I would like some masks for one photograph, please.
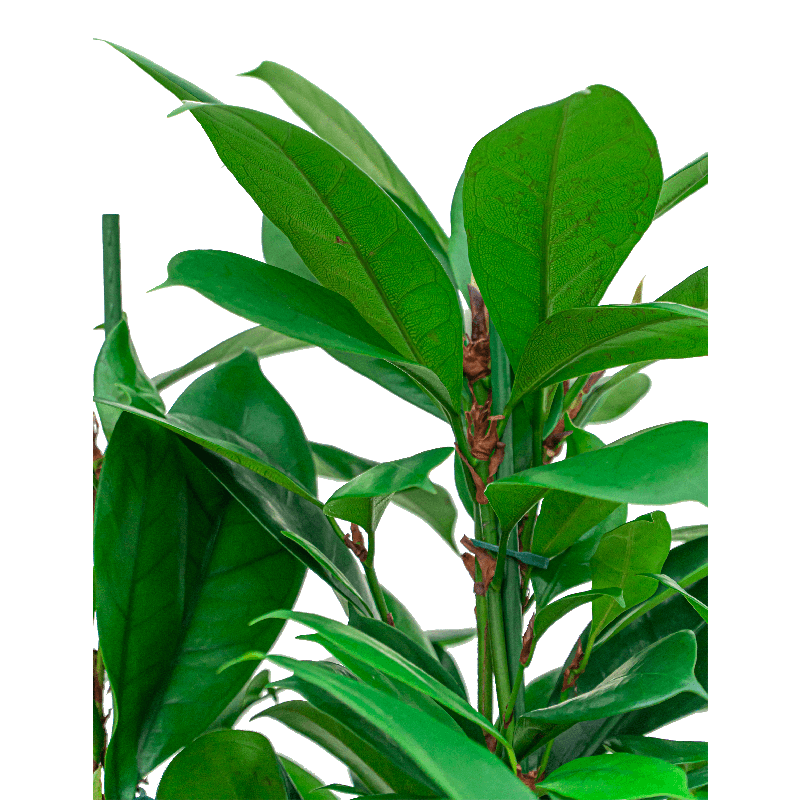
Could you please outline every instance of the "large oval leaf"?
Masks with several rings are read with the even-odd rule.
[[[292,760],[284,756],[280,756],[279,759],[289,777],[300,795],[300,800],[337,800],[336,796],[324,788],[325,784],[313,774]]]
[[[541,497],[547,487],[577,494],[625,503],[648,505],[663,505],[692,500],[707,505],[708,480],[707,473],[707,422],[683,421],[655,427],[621,439],[605,447],[558,462],[527,470],[494,482],[485,491],[504,528],[514,525]]]
[[[670,302],[707,310],[708,306],[708,267],[704,267],[691,275],[659,297],[656,302]]]
[[[262,216],[262,225],[261,234],[262,252],[265,263],[282,269],[305,279],[315,284],[319,283],[317,279],[305,264],[295,250],[291,242],[281,229],[265,216]]]
[[[466,164],[464,186],[464,217],[473,274],[515,369],[534,327],[555,312],[579,306],[596,306],[619,268],[653,218],[663,177],[655,137],[628,99],[610,87],[595,85],[557,102],[521,113],[484,137],[474,147]]]
[[[296,661],[285,657],[270,656],[271,661],[294,672],[298,677],[325,690],[356,712],[363,715],[396,741],[399,750],[406,754],[448,796],[468,800],[484,800],[488,797],[502,796],[506,800],[530,800],[530,791],[487,748],[472,741],[461,732],[448,727],[421,711],[405,704],[386,693],[336,674],[313,663]]]
[[[246,623],[256,609],[290,607],[297,595],[305,570],[252,520],[173,434],[133,415],[123,414],[106,452],[95,512],[95,581],[100,642],[114,697],[115,722],[106,762],[106,795],[131,799],[138,779],[209,726],[244,685],[253,670],[246,665],[217,675],[218,668],[244,648],[269,648],[281,629],[280,623],[258,632]]]
[[[622,608],[626,607],[622,590],[614,587],[593,588],[589,590],[564,596],[536,610],[534,622],[534,639],[538,641],[546,630],[571,611],[588,602],[593,602],[597,600],[612,600]]]
[[[530,391],[561,381],[618,366],[649,360],[697,357],[707,355],[708,341],[708,315],[705,311],[670,303],[653,303],[628,306],[603,306],[596,308],[575,308],[554,315],[533,330],[521,357],[507,411],[515,405]]]
[[[702,764],[708,762],[708,743],[700,741],[675,741],[647,736],[624,734],[608,739],[605,744],[614,751],[649,756],[662,759],[673,764]]]
[[[198,738],[182,751],[168,766],[159,784],[156,800],[289,800],[277,757],[268,739],[255,731],[213,731]]]
[[[457,297],[447,274],[405,215],[361,170],[331,146],[306,131],[269,115],[235,106],[187,104],[190,111],[202,126],[223,162],[262,210],[289,238],[298,254],[322,285],[346,297],[369,324],[401,354],[432,370],[446,387],[453,406],[458,407],[462,381],[462,319]]]
[[[608,423],[619,419],[633,409],[649,391],[652,385],[652,381],[647,375],[640,373],[635,373],[614,386],[607,392],[602,393],[599,401],[588,417],[587,422],[594,425]]]
[[[665,180],[662,187],[653,219],[656,219],[671,209],[708,183],[708,153],[706,153],[682,168]]]

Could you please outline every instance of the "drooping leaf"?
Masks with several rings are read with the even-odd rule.
[[[447,708],[460,714],[494,735],[502,741],[490,722],[470,706],[464,699],[391,648],[356,629],[333,620],[313,614],[287,611],[283,619],[291,619],[311,628],[324,640],[323,647],[329,642],[351,656],[401,682],[426,694]],[[257,620],[272,618],[266,615]],[[285,613],[281,609],[278,614]]]
[[[468,287],[472,278],[472,272],[469,261],[468,246],[466,232],[464,226],[463,193],[464,173],[462,172],[455,189],[451,205],[451,233],[448,245],[448,256],[455,279],[457,287],[467,302],[469,302],[469,294]]]
[[[266,216],[262,216],[261,240],[263,257],[266,264],[276,267],[303,278],[315,284],[320,283],[297,253],[288,237]]]
[[[433,483],[436,493],[432,495],[420,488],[409,488],[393,495],[391,501],[428,523],[451,548],[457,552],[454,537],[454,532],[457,513],[451,497],[445,488],[437,484]],[[352,454],[333,446],[316,443],[310,443],[317,473],[320,477],[343,481],[349,481],[379,463]]]
[[[687,592],[672,578],[667,575],[650,573],[642,573],[643,575],[653,578],[663,585],[672,589],[682,595],[706,622],[708,622],[708,606],[697,599]]]
[[[708,306],[708,267],[704,267],[691,275],[659,297],[656,302],[668,302],[677,303],[687,306],[707,310]]]
[[[597,84],[557,102],[523,112],[492,131],[474,146],[464,172],[464,218],[473,273],[515,370],[534,328],[552,314],[569,308],[597,305],[620,266],[652,221],[663,176],[655,138],[630,101],[614,89]]]
[[[622,752],[659,758],[673,764],[701,764],[708,761],[708,743],[700,741],[676,741],[647,736],[625,734],[606,740],[605,745],[615,752]]]
[[[316,476],[310,451],[299,423],[289,406],[261,373],[256,356],[246,351],[232,359],[224,362],[196,380],[173,405],[168,416],[157,416],[126,405],[124,409],[150,420],[186,438],[238,463],[300,495],[318,506],[322,505],[316,498]]]
[[[663,796],[692,800],[693,796],[688,790],[686,773],[679,768],[659,759],[643,756],[621,753],[612,755],[596,756],[577,759],[552,771],[536,787],[554,791],[573,800],[639,800],[643,798]]]
[[[286,772],[299,793],[301,800],[338,800],[331,792],[326,790],[322,781],[310,772],[292,760],[284,756],[279,756],[279,759]]]
[[[127,320],[123,318],[106,338],[100,350],[94,369],[94,391],[96,396],[112,400],[144,410],[157,415],[163,415],[166,410],[158,391],[142,368],[132,341]],[[118,409],[105,405],[98,405],[98,411],[105,436],[109,442],[115,425],[122,412]]]
[[[466,628],[462,629],[449,629],[431,630],[425,631],[425,635],[434,645],[438,645],[445,648],[450,647],[454,647],[467,642],[475,638],[477,632],[475,628]]]
[[[673,541],[687,542],[700,538],[708,537],[708,525],[696,525],[694,526],[686,526],[673,529],[672,534]]]
[[[251,676],[249,665],[218,675],[216,670],[242,648],[269,649],[282,627],[279,622],[257,632],[247,624],[255,610],[292,606],[305,573],[301,565],[258,526],[172,433],[127,413],[117,423],[116,434],[106,451],[95,513],[95,577],[98,627],[102,651],[114,698],[115,722],[106,762],[106,795],[130,799],[139,778],[211,725]]]
[[[645,601],[654,594],[658,586],[653,579],[642,574],[661,569],[670,551],[671,533],[665,514],[660,511],[654,511],[605,534],[599,543],[590,563],[593,590],[609,587],[618,587],[622,589],[625,600],[623,608]],[[620,604],[609,598],[598,598],[593,601],[592,640],[623,611]]]
[[[314,84],[293,71],[274,62],[264,61],[260,66],[242,75],[260,79],[270,86],[311,130],[335,147],[391,195],[401,201],[433,231],[440,246],[447,247],[447,238],[431,212],[393,161],[369,132],[344,106]]]
[[[418,488],[434,496],[437,490],[428,477],[428,473],[453,453],[453,448],[437,448],[406,458],[379,464],[361,473],[335,491],[324,505],[324,512],[329,515],[358,524],[370,534],[374,532],[393,494],[412,488]]]
[[[206,368],[236,357],[246,350],[253,352],[259,359],[278,354],[306,348],[310,346],[307,342],[301,341],[258,325],[221,342],[180,367],[162,373],[152,378],[156,388],[161,391],[186,377]]]
[[[192,742],[169,764],[159,784],[156,800],[289,800],[282,777],[277,757],[268,739],[261,734],[253,731],[225,730],[208,733]]]
[[[424,786],[402,772],[387,754],[382,753],[367,739],[361,737],[333,716],[322,711],[305,701],[291,700],[273,706],[256,715],[254,719],[267,717],[277,720],[292,730],[305,736],[344,763],[357,775],[370,791],[384,792],[408,790],[417,791]]]
[[[707,422],[684,421],[654,427],[616,441],[603,448],[558,462],[531,469],[494,482],[487,487],[486,495],[505,529],[515,524],[541,497],[547,487],[582,495],[624,503],[647,505],[664,505],[691,500],[707,504]]]
[[[218,103],[217,99],[202,89],[136,53],[121,46],[105,40],[100,39],[124,55],[171,92],[179,99],[185,101],[196,101],[210,103]]]
[[[515,740],[515,750],[524,752],[533,740],[543,742],[575,723],[610,718],[623,713],[650,707],[684,692],[691,692],[706,700],[708,695],[695,677],[694,669],[697,658],[697,643],[693,631],[683,630],[664,638],[637,653],[590,690],[550,706],[528,711],[520,717]]]
[[[687,358],[707,355],[708,325],[707,312],[673,303],[650,303],[631,306],[619,305],[569,309],[555,314],[533,330],[521,355],[508,410],[513,407],[530,391],[559,381],[618,366],[649,360]]]
[[[441,265],[401,210],[360,170],[333,147],[304,130],[276,118],[248,109],[222,105],[184,104],[206,132],[221,159],[265,215],[285,233],[306,265],[323,286],[347,298],[362,316],[400,355],[432,371],[444,386],[454,407],[458,407],[462,382],[462,318],[454,288]]]
[[[318,665],[286,658],[271,656],[274,663],[292,671],[301,679],[324,689],[356,712],[362,714],[396,741],[398,749],[411,758],[424,773],[432,779],[444,794],[466,800],[484,800],[488,797],[501,796],[506,800],[530,800],[529,790],[496,758],[485,748],[472,741],[461,732],[453,730],[415,708],[408,706],[385,693],[363,684],[355,684],[350,680],[324,670]],[[469,764],[468,771],[459,766],[464,764]]]
[[[708,183],[708,152],[679,170],[664,181],[659,197],[658,202],[653,219],[656,219],[671,209]]]
[[[602,424],[615,421],[631,411],[650,390],[652,382],[648,375],[640,373],[635,373],[616,385],[607,392],[603,393],[598,403],[593,409],[589,420],[590,424]]]

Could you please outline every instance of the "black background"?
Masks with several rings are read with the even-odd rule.
[[[175,48],[173,43],[106,34],[229,103],[256,109],[297,124],[302,124],[264,82],[235,76],[270,58],[292,68],[342,102],[378,140],[421,195],[448,234],[452,193],[475,141],[527,108],[553,102],[592,83],[605,83],[626,94],[656,134],[666,177],[708,150],[708,112],[692,76],[651,78],[598,61],[582,69],[543,73],[522,62],[511,70],[506,59],[457,59],[451,64],[433,49],[419,47],[412,62],[387,59],[378,43],[322,61],[297,50],[255,42],[235,48],[206,46],[198,39]],[[92,213],[113,212],[121,214],[123,304],[140,360],[150,377],[178,366],[251,325],[183,287],[145,294],[165,279],[168,259],[184,250],[210,248],[261,259],[261,212],[225,167],[191,113],[165,119],[180,102],[124,56],[101,42],[90,42],[93,73],[90,137],[92,193],[99,205]],[[317,348],[263,360],[261,369],[297,412],[307,437],[381,462],[454,443],[448,426],[339,364]],[[407,605],[424,629],[469,627],[474,624],[472,583],[459,559],[424,522],[390,505],[378,531],[376,566],[380,580]],[[606,293],[603,303],[629,303],[640,278],[645,274],[644,299],[649,302],[708,263],[709,238],[705,235],[708,193],[706,188],[655,222],[635,248]],[[708,420],[707,359],[658,362],[646,370],[653,380],[652,391],[629,415],[614,423],[590,429],[607,442],[641,429],[681,419]],[[271,737],[277,750],[304,764],[327,782],[347,782],[344,766],[323,752],[292,732],[266,719],[249,725],[259,729]],[[539,646],[527,680],[560,664],[590,617],[590,606],[582,606],[548,632]],[[310,572],[296,608],[346,620],[333,593]],[[316,644],[293,640],[308,629],[291,621],[273,650],[299,658],[324,658],[329,654]],[[665,508],[671,527],[707,522],[707,510],[694,502]],[[693,717],[658,733],[673,738],[706,739],[704,717]],[[475,642],[453,650],[475,699]],[[96,250],[94,304],[87,328],[103,321],[101,251]],[[430,475],[455,495],[451,459]],[[470,518],[461,510],[455,538],[471,534]],[[163,393],[168,408],[192,377]],[[320,480],[322,501],[339,485]],[[104,335],[93,331],[95,354]],[[633,506],[630,518],[651,509]]]

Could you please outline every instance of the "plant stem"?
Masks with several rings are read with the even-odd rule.
[[[374,567],[375,549],[375,543],[376,535],[373,533],[369,535],[368,554],[364,565],[364,569],[369,587],[376,605],[381,616],[382,621],[389,623],[390,613],[380,584]]]
[[[563,407],[564,413],[568,412],[571,406],[577,398],[581,390],[585,385],[591,375],[592,374],[587,374],[576,379],[570,387],[564,399]]]
[[[491,721],[493,704],[492,699],[492,685],[493,675],[491,653],[488,636],[488,609],[486,597],[476,595],[476,619],[478,643],[478,711]],[[476,559],[476,577],[480,582],[481,578],[480,567]]]
[[[104,285],[104,332],[107,339],[113,329],[122,320],[120,239],[119,220],[119,214],[102,214],[102,221],[103,265]]]
[[[511,698],[505,712],[505,718],[510,717],[514,710],[514,706],[520,693],[520,690],[524,683],[524,670],[531,662],[536,643],[534,639],[529,656],[524,664],[520,662],[518,665],[514,683],[511,689]],[[524,704],[524,695],[523,702]]]
[[[546,748],[541,760],[537,768],[537,773],[540,779],[542,777],[547,766],[552,748],[555,740],[551,739],[546,746]]]

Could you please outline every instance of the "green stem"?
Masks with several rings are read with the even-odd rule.
[[[390,616],[390,612],[388,607],[374,567],[375,549],[375,541],[376,537],[373,532],[369,537],[368,553],[366,561],[364,563],[364,569],[369,587],[374,601],[377,607],[383,621],[389,623]]]
[[[104,285],[104,332],[106,339],[122,318],[120,241],[119,214],[102,214],[103,267]]]
[[[546,748],[537,768],[537,773],[540,779],[542,777],[547,766],[552,748],[555,740],[551,739],[546,746]]]
[[[530,663],[532,659],[536,644],[535,639],[531,647],[531,651],[525,663],[519,663],[515,677],[514,683],[511,689],[511,695],[510,700],[505,712],[505,718],[509,718],[513,712],[517,697],[520,696],[520,690],[524,683],[524,670]],[[524,702],[524,694],[523,696],[523,704]]]
[[[572,405],[575,401],[588,380],[591,376],[591,374],[587,374],[576,379],[565,396],[563,404],[564,412],[568,412]]]
[[[476,595],[476,618],[478,641],[478,709],[482,715],[491,721],[493,704],[492,700],[493,678],[491,651],[489,647],[488,628],[488,607],[486,597]],[[476,580],[481,581],[480,568],[476,559]]]
[[[494,670],[498,704],[498,708],[503,711],[507,708],[511,692],[506,647],[502,604],[499,592],[490,589],[487,594],[490,641]],[[513,730],[509,728],[509,735],[513,735]]]

